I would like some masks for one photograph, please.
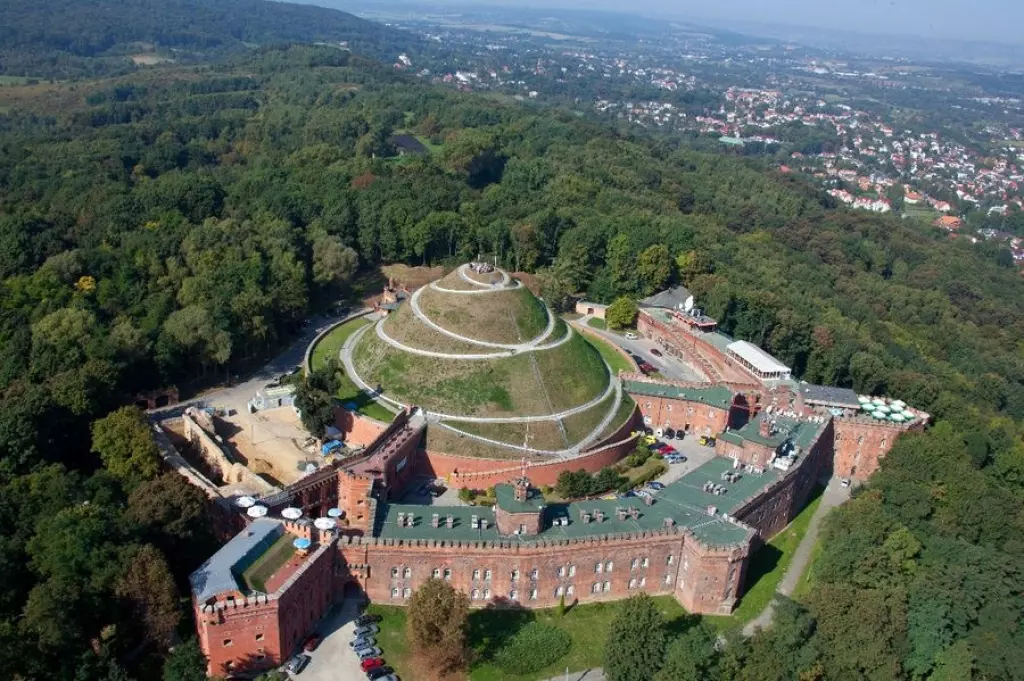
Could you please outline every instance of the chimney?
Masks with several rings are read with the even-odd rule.
[[[514,498],[516,502],[523,503],[529,499],[529,492],[530,484],[528,479],[525,476],[518,479],[513,483],[514,487]]]

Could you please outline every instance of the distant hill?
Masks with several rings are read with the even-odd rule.
[[[104,74],[132,68],[131,56],[141,63],[152,63],[167,58],[184,62],[207,59],[248,49],[253,46],[289,42],[344,42],[354,52],[390,61],[403,51],[416,52],[423,42],[415,36],[340,11],[320,7],[254,0],[35,0],[31,2],[0,0],[0,74],[48,78]]]

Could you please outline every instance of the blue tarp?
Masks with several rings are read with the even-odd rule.
[[[323,444],[321,450],[324,455],[328,454],[343,447],[343,443],[338,440],[332,440]]]

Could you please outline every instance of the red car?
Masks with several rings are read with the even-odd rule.
[[[361,662],[361,667],[362,671],[366,672],[374,668],[382,666],[384,662],[381,658],[367,658]]]
[[[322,640],[321,636],[315,635],[311,635],[306,638],[303,644],[303,651],[310,652],[314,650],[318,647]]]

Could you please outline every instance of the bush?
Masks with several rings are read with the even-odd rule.
[[[631,486],[638,486],[643,485],[663,475],[668,469],[668,464],[660,463],[643,475],[631,481]]]
[[[555,627],[537,622],[532,622],[521,629],[498,651],[494,658],[495,665],[509,674],[527,674],[535,672],[555,662],[568,653],[572,645],[572,638],[568,633]]]

